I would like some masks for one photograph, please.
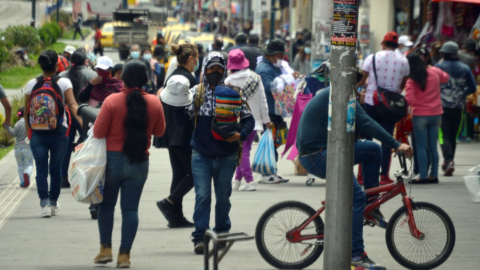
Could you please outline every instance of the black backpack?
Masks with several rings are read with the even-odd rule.
[[[31,92],[27,110],[28,121],[31,130],[48,132],[46,131],[56,131],[62,124],[63,117],[65,113],[65,109],[61,89],[57,83],[60,78],[56,74],[50,78],[45,78],[41,76],[36,79],[37,81]]]

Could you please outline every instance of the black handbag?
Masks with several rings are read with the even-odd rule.
[[[376,109],[381,118],[385,121],[391,123],[395,123],[407,116],[408,112],[408,106],[406,102],[405,97],[401,94],[383,88],[378,85],[378,79],[376,71],[375,56],[374,54],[373,59],[373,69],[375,78],[377,85],[377,90],[374,91],[373,97],[373,101]]]

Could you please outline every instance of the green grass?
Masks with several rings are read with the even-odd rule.
[[[6,148],[0,148],[0,160],[4,157],[13,149],[14,145],[12,145]]]
[[[40,68],[37,63],[38,55],[30,55],[29,57],[31,61],[36,64],[32,67],[23,67],[23,66],[12,68],[6,71],[0,73],[0,84],[6,89],[18,89],[24,86],[30,80],[35,77],[40,75],[42,72]],[[65,43],[58,42],[47,48],[53,50],[57,52],[63,52],[66,45]]]
[[[61,38],[63,39],[67,39],[72,40],[74,35],[74,30],[70,30],[66,32],[65,32]],[[91,33],[90,29],[82,29],[82,33],[85,38]],[[76,39],[79,40],[81,39],[80,35],[78,33]]]

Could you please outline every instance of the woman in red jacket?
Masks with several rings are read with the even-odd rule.
[[[119,193],[121,193],[122,227],[122,234],[119,255],[117,261],[117,268],[130,268],[130,252],[138,227],[138,207],[143,188],[147,179],[149,164],[149,152],[151,137],[153,135],[160,137],[165,133],[165,122],[162,105],[156,96],[145,93],[141,88],[148,82],[147,69],[144,63],[138,60],[131,60],[124,66],[122,78],[125,87],[120,93],[112,94],[106,98],[94,126],[94,138],[106,138],[107,146],[107,155],[106,176],[103,201],[99,206],[98,221],[101,247],[100,252],[94,260],[95,263],[104,264],[112,261],[112,236],[115,207]]]

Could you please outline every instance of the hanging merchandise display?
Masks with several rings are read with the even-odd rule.
[[[440,2],[439,5],[439,11],[438,15],[435,29],[434,34],[438,39],[443,40],[453,40],[456,36],[455,21],[452,12],[451,7],[451,3]]]

